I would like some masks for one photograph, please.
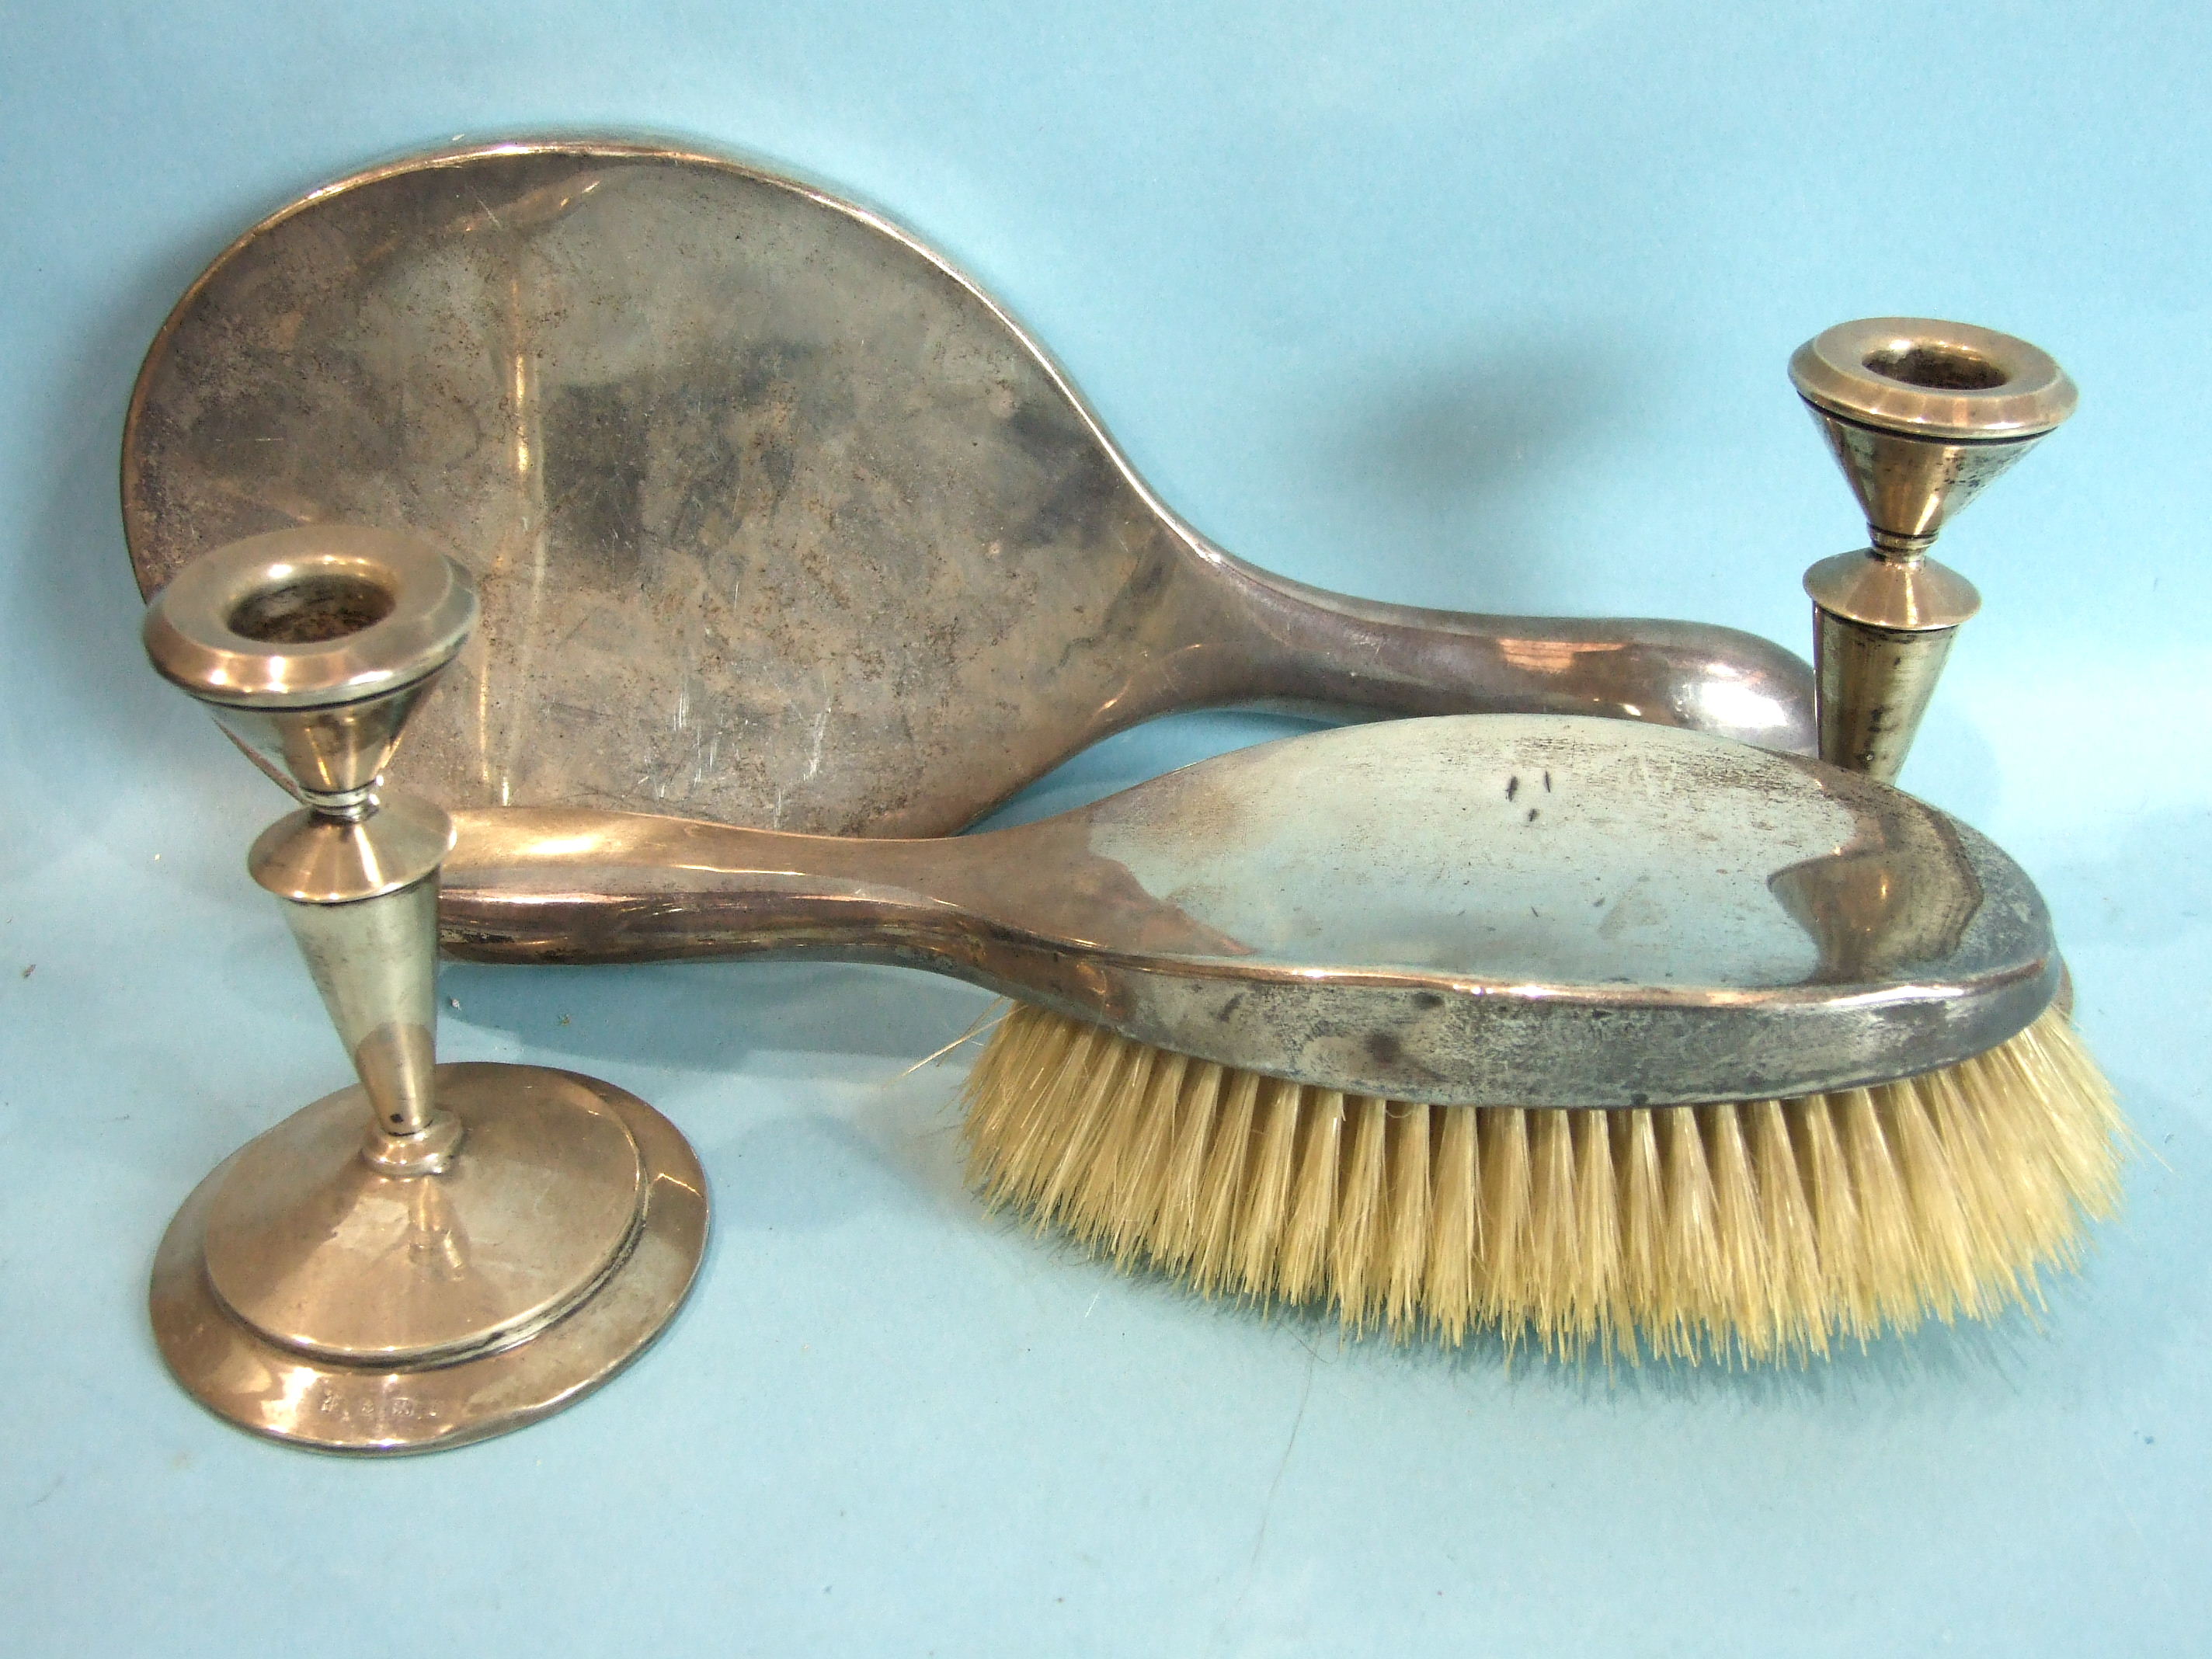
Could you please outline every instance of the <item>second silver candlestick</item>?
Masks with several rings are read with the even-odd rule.
[[[434,1061],[438,870],[453,839],[443,810],[404,795],[380,799],[377,783],[411,711],[459,647],[476,617],[475,591],[461,567],[411,538],[336,526],[274,532],[228,545],[189,565],[154,602],[145,635],[151,659],[305,803],[258,838],[248,864],[256,881],[278,897],[360,1081],[287,1119],[240,1151],[202,1183],[174,1219],[158,1255],[150,1301],[156,1337],[173,1372],[204,1404],[240,1425],[277,1439],[338,1452],[409,1452],[459,1443],[532,1422],[602,1383],[659,1334],[686,1295],[704,1249],[708,1208],[702,1170],[680,1134],[646,1103],[605,1082],[544,1067]]]

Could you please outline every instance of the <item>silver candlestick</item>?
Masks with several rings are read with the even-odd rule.
[[[1901,768],[1959,627],[1979,609],[1979,597],[1968,580],[1924,556],[1947,520],[2074,410],[2076,389],[2052,359],[2028,343],[1981,327],[1924,319],[1883,318],[1838,325],[1798,348],[1790,373],[1863,507],[1872,544],[1814,564],[1804,580],[1815,607],[1816,711],[1821,758],[1890,781]]]
[[[438,874],[454,834],[442,809],[377,787],[410,713],[461,647],[477,615],[474,586],[462,568],[414,538],[344,526],[305,526],[233,543],[187,565],[152,604],[144,642],[157,670],[208,706],[223,728],[305,804],[259,836],[248,860],[253,878],[277,896],[360,1079],[252,1140],[204,1180],[173,1219],[155,1264],[150,1311],[163,1356],[187,1389],[220,1415],[264,1436],[335,1451],[402,1453],[460,1443],[532,1422],[602,1383],[657,1335],[687,1294],[704,1249],[708,1206],[702,1169],[680,1133],[651,1107],[611,1085],[558,1070],[434,1061]]]

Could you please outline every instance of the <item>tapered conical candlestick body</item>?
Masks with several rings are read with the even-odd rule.
[[[1980,606],[1972,583],[1925,555],[1948,520],[2073,410],[2075,389],[2057,365],[2034,346],[1993,331],[1931,319],[1887,318],[1838,325],[1798,349],[1790,374],[1866,514],[1870,545],[1814,564],[1804,584],[1815,605],[1816,707],[1822,758],[1892,781],[1904,763],[1959,629]]]

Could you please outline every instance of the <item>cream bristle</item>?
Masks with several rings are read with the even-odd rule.
[[[1531,1254],[1534,1281],[1537,1288],[1536,1323],[1540,1330],[1568,1330],[1572,1326],[1574,1292],[1581,1282],[1583,1265],[1574,1220],[1577,1215],[1572,1134],[1568,1114],[1557,1109],[1529,1112],[1529,1151],[1532,1162],[1528,1209],[1531,1223],[1527,1242]]]
[[[1346,1103],[1347,1156],[1340,1176],[1334,1217],[1324,1220],[1331,1285],[1343,1317],[1356,1330],[1364,1328],[1387,1284],[1386,1163],[1388,1103],[1378,1098],[1354,1096]]]
[[[1162,1266],[1182,1270],[1198,1252],[1200,1232],[1200,1212],[1209,1139],[1216,1124],[1218,1094],[1224,1068],[1212,1062],[1194,1061],[1186,1073],[1175,1133],[1160,1172],[1156,1194],[1146,1207],[1152,1215],[1151,1251]]]
[[[2006,1236],[1991,1223],[2009,1205],[2019,1212],[2018,1232],[2032,1243],[2033,1256],[2049,1257],[2063,1233],[2051,1227],[2056,1181],[2018,1179],[2008,1196],[2003,1173],[1990,1151],[1980,1113],[1954,1072],[1946,1070],[1921,1079],[1944,1158],[1958,1186],[1966,1244],[1966,1277],[1976,1289],[1975,1316],[1984,1316],[2008,1304],[2039,1300],[2032,1267],[2013,1259]]]
[[[1477,1126],[1478,1113],[1472,1109],[1437,1109],[1432,1115],[1443,1121],[1431,1173],[1431,1228],[1421,1292],[1422,1309],[1446,1342],[1457,1345],[1479,1316],[1476,1256],[1480,1243]]]
[[[1024,1022],[1002,1042],[988,1042],[969,1077],[968,1089],[977,1105],[968,1130],[971,1137],[1003,1146],[1008,1142],[1010,1122],[1035,1101],[1038,1091],[1036,1073],[1048,1057],[1054,1055],[1054,1039],[1060,1035],[1051,1025],[1040,1022]]]
[[[1431,1108],[1419,1103],[1388,1106],[1389,1163],[1389,1211],[1385,1256],[1384,1319],[1392,1334],[1402,1335],[1419,1328],[1431,1224]]]
[[[1188,1061],[1181,1054],[1158,1050],[1133,1138],[1134,1145],[1109,1200],[1112,1207],[1098,1217],[1098,1230],[1119,1263],[1127,1267],[1146,1239],[1158,1240],[1156,1218],[1161,1192],[1166,1182],[1168,1154],[1174,1142]]]
[[[1832,1310],[1836,1331],[1863,1344],[1881,1328],[1871,1291],[1873,1272],[1866,1259],[1867,1239],[1860,1223],[1833,1097],[1820,1095],[1802,1100],[1795,1115],[1803,1146],[1806,1188],[1814,1215],[1814,1233],[1821,1290],[1820,1304]]]
[[[1293,1083],[1270,1078],[1262,1082],[1259,1140],[1254,1153],[1252,1173],[1238,1212],[1233,1256],[1235,1285],[1246,1294],[1264,1298],[1273,1292],[1278,1244],[1286,1222],[1297,1152],[1301,1090]]]
[[[1574,1175],[1576,1260],[1581,1271],[1571,1310],[1575,1346],[1598,1340],[1609,1358],[1613,1346],[1613,1332],[1627,1322],[1627,1310],[1621,1299],[1621,1255],[1619,1239],[1620,1200],[1612,1155],[1613,1129],[1604,1113],[1561,1113],[1568,1120],[1575,1150]]]
[[[1065,1179],[1056,1188],[1066,1194],[1065,1205],[1070,1229],[1085,1242],[1097,1242],[1111,1229],[1119,1213],[1127,1170],[1138,1154],[1138,1137],[1149,1127],[1153,1115],[1148,1109],[1155,1066],[1168,1057],[1163,1050],[1125,1042],[1119,1073],[1109,1098],[1085,1117],[1094,1127],[1085,1141],[1090,1149],[1084,1158],[1065,1159],[1056,1174]]]
[[[1025,1164],[1015,1166],[1026,1176],[1031,1200],[1042,1217],[1059,1218],[1065,1209],[1073,1220],[1073,1195],[1101,1157],[1111,1154],[1109,1122],[1123,1095],[1127,1062],[1144,1053],[1136,1046],[1109,1035],[1089,1061],[1072,1053],[1041,1090],[1036,1109],[1022,1122],[1022,1146],[1032,1154]],[[1052,1131],[1061,1121],[1066,1124],[1066,1139],[1056,1140]]]
[[[1481,1222],[1474,1267],[1481,1322],[1504,1328],[1510,1338],[1517,1337],[1534,1312],[1517,1299],[1518,1291],[1538,1289],[1532,1270],[1531,1169],[1527,1112],[1520,1108],[1477,1109],[1479,1213]]]
[[[1658,1324],[1665,1291],[1664,1196],[1654,1115],[1649,1109],[1606,1113],[1605,1117],[1622,1144],[1619,1158],[1621,1200],[1617,1235],[1620,1254],[1620,1294],[1626,1308],[1641,1310],[1638,1322],[1648,1327]]]
[[[1756,1180],[1753,1173],[1741,1114],[1731,1105],[1695,1108],[1700,1133],[1708,1149],[1708,1164],[1713,1181],[1716,1310],[1708,1322],[1723,1323],[1734,1334],[1741,1352],[1749,1359],[1771,1357],[1777,1337]]]
[[[1661,1154],[1662,1231],[1662,1282],[1654,1310],[1655,1328],[1650,1340],[1663,1352],[1696,1353],[1699,1328],[1725,1320],[1719,1309],[1726,1290],[1721,1279],[1715,1199],[1705,1151],[1692,1107],[1656,1109]]]
[[[1758,1194],[1768,1274],[1768,1319],[1775,1344],[1786,1349],[1794,1328],[1791,1310],[1817,1304],[1821,1292],[1817,1231],[1812,1204],[1806,1192],[1802,1164],[1788,1113],[1780,1101],[1767,1098],[1741,1109],[1753,1125],[1752,1161],[1758,1173]],[[1826,1353],[1828,1333],[1824,1326],[1807,1330],[1807,1341],[1813,1352]]]
[[[1304,1129],[1281,1248],[1275,1292],[1293,1304],[1328,1295],[1329,1240],[1335,1222],[1340,1170],[1342,1164],[1346,1102],[1342,1092],[1315,1090],[1298,1111]]]
[[[1862,1260],[1871,1267],[1867,1290],[1878,1323],[1917,1322],[1917,1285],[1920,1280],[1919,1243],[1910,1225],[1905,1195],[1874,1093],[1863,1088],[1841,1093],[1843,1140],[1864,1239]]]
[[[1090,1058],[1112,1040],[1103,1031],[1081,1033],[1064,1048],[1054,1048],[1052,1030],[1027,1024],[1009,1035],[1006,1044],[989,1043],[969,1084],[982,1103],[968,1127],[971,1138],[986,1136],[1000,1149],[1001,1178],[1008,1193],[1031,1205],[1036,1198],[1033,1164],[1059,1149],[1060,1138],[1043,1132],[1052,1120],[1044,1115],[1060,1102],[1054,1084],[1064,1075],[1084,1068]]]
[[[1983,1316],[1982,1295],[1972,1269],[1971,1238],[1955,1173],[1944,1154],[1921,1091],[1908,1081],[1883,1091],[1895,1131],[1899,1162],[1910,1206],[1917,1218],[1922,1275],[1918,1288],[1921,1301],[1945,1323],[1961,1313],[1972,1317]]]
[[[1248,1072],[1227,1073],[1217,1095],[1218,1121],[1213,1127],[1200,1182],[1194,1278],[1200,1291],[1211,1295],[1230,1283],[1233,1270],[1232,1249],[1239,1200],[1243,1194],[1255,1140],[1255,1112],[1263,1081],[1259,1074]]]
[[[1017,1206],[1127,1263],[1144,1260],[1187,1276],[1200,1291],[1289,1303],[1333,1302],[1346,1326],[1460,1340],[1486,1328],[1565,1354],[1797,1359],[1935,1319],[1984,1318],[2040,1300],[2039,1273],[2079,1261],[2085,1224],[2114,1210],[2130,1133],[2109,1090],[2063,1014],[2054,1011],[1996,1050],[1942,1070],[1870,1089],[1719,1105],[1588,1110],[1428,1106],[1343,1094],[1169,1054],[1060,1015],[1020,1007],[997,1029],[969,1079],[970,1176],[992,1203]]]

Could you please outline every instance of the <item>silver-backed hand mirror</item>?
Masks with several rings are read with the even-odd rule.
[[[1151,495],[1049,357],[989,297],[908,234],[850,203],[751,167],[660,148],[599,142],[527,142],[415,159],[321,189],[242,236],[185,294],[150,349],[130,411],[122,469],[125,526],[140,585],[149,596],[193,556],[242,536],[302,523],[346,522],[428,535],[473,570],[484,605],[482,629],[416,721],[393,781],[453,809],[514,805],[610,807],[812,831],[886,836],[950,833],[1111,730],[1174,708],[1275,700],[1405,714],[1503,709],[1638,717],[1803,752],[1814,747],[1809,671],[1795,655],[1750,635],[1692,623],[1463,616],[1359,601],[1291,583],[1224,554]]]

